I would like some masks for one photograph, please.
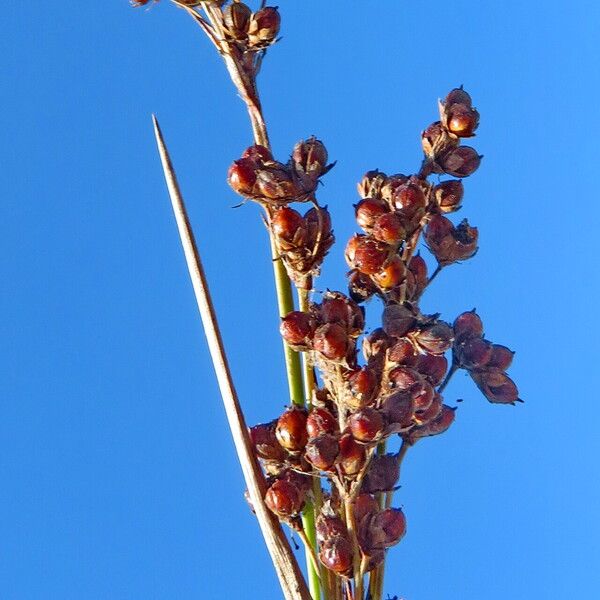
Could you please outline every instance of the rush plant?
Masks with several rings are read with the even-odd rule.
[[[462,313],[450,324],[419,309],[423,293],[444,268],[474,257],[478,247],[478,230],[465,219],[456,224],[448,217],[462,207],[463,180],[478,169],[481,158],[475,149],[462,143],[475,135],[480,117],[465,89],[452,89],[438,105],[439,118],[422,131],[423,162],[409,175],[368,171],[359,182],[354,214],[361,231],[347,241],[345,255],[349,268],[347,293],[331,290],[317,297],[312,285],[334,240],[330,214],[317,198],[320,181],[333,166],[323,142],[313,136],[297,143],[286,160],[277,160],[272,151],[256,81],[267,49],[279,39],[280,12],[263,4],[254,10],[241,1],[172,1],[191,16],[217,49],[249,114],[254,141],[228,169],[228,182],[236,193],[260,206],[270,239],[289,386],[289,408],[272,420],[247,429],[236,396],[194,238],[158,123],[154,123],[169,189],[232,431],[247,482],[249,501],[258,518],[286,598],[324,600],[382,600],[387,550],[401,541],[408,525],[403,511],[392,506],[406,453],[425,438],[445,432],[453,424],[457,410],[442,397],[449,381],[459,369],[465,369],[490,403],[509,405],[519,401],[517,387],[506,373],[514,354],[509,348],[486,340],[481,319],[474,310]],[[305,543],[307,584],[280,526],[285,523]],[[381,311],[381,326],[365,334],[365,304],[374,296],[380,300],[369,305],[370,310]],[[431,253],[437,266],[430,275],[420,249]],[[136,0],[134,5],[149,5],[153,0]]]

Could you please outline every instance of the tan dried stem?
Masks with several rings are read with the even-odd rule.
[[[185,206],[175,174],[157,119],[153,116],[154,130],[164,173],[187,264],[194,290],[198,307],[232,435],[252,504],[286,600],[311,600],[310,594],[287,539],[278,522],[266,507],[263,500],[266,489],[266,484],[260,467],[256,459],[245,421],[233,382],[229,366],[205,274]]]

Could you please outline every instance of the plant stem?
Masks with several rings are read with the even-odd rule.
[[[204,329],[235,446],[252,503],[286,600],[308,600],[309,593],[295,558],[280,525],[264,504],[264,496],[266,485],[262,471],[258,463],[232,379],[230,370],[208,285],[182,196],[177,181],[173,167],[157,120],[153,117],[155,134],[170,197]]]

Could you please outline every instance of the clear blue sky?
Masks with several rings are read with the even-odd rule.
[[[279,598],[279,591],[255,523],[242,498],[243,486],[212,372],[156,154],[149,114],[157,112],[171,150],[197,231],[239,390],[250,422],[271,419],[287,401],[265,234],[254,205],[232,210],[237,199],[225,184],[225,169],[250,141],[246,116],[215,53],[188,17],[164,2],[148,12],[130,9],[125,0],[106,2],[4,2],[0,43],[0,162],[3,212],[0,221],[1,324],[0,377],[0,597],[4,600],[163,600]],[[356,182],[367,168],[408,172],[420,162],[419,131],[435,118],[436,99],[461,82],[470,90],[483,117],[476,145],[485,158],[480,171],[467,182],[464,214],[480,229],[481,249],[473,261],[445,272],[425,298],[425,309],[442,311],[447,320],[474,305],[483,317],[489,338],[518,350],[512,372],[527,403],[516,407],[490,406],[463,375],[448,388],[448,398],[464,398],[455,426],[444,436],[420,442],[407,457],[399,500],[408,517],[408,535],[392,553],[386,590],[408,600],[546,600],[598,597],[600,520],[598,395],[598,183],[598,4],[594,1],[557,2],[386,1],[365,3],[282,0],[283,40],[268,56],[260,78],[275,151],[284,158],[296,140],[314,133],[325,140],[337,163],[320,195],[332,210],[338,240],[344,241],[355,228],[352,215]],[[341,288],[345,269],[341,242],[333,250],[317,288]]]

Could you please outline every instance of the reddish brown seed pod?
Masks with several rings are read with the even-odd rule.
[[[478,232],[477,228],[471,227],[466,219],[464,220],[455,228],[449,220],[440,215],[434,215],[429,223],[425,233],[425,240],[430,250],[437,260],[440,265],[443,266],[467,259],[473,256],[476,252],[478,248]]]
[[[262,163],[267,162],[274,160],[272,154],[270,150],[264,146],[256,144],[247,148],[242,154],[242,158],[247,158],[255,161],[258,166]]]
[[[392,341],[382,328],[377,328],[364,338],[362,348],[365,360],[370,361],[372,358],[382,356],[391,345]]]
[[[410,309],[402,305],[394,304],[390,304],[385,307],[382,318],[383,324],[383,329],[388,336],[402,338],[414,327],[416,322],[414,314]]]
[[[470,96],[461,86],[460,88],[455,88],[449,92],[443,102],[445,107],[449,107],[454,104],[462,104],[470,108],[472,104],[472,100]]]
[[[283,461],[286,456],[286,452],[278,442],[276,434],[276,427],[277,421],[271,421],[273,422],[256,425],[250,428],[250,437],[258,457],[267,460]]]
[[[391,370],[388,376],[388,384],[389,388],[398,391],[407,391],[411,393],[416,393],[420,391],[423,383],[423,379],[416,369],[406,366],[401,366]]]
[[[482,338],[474,337],[466,340],[457,348],[456,355],[458,361],[461,367],[469,370],[476,369],[480,369],[487,366],[492,356],[492,344],[488,341]]]
[[[458,210],[461,206],[464,194],[464,187],[461,180],[448,180],[441,183],[434,187],[433,192],[439,211],[443,213],[449,213]]]
[[[395,190],[392,200],[395,208],[404,216],[410,219],[419,211],[425,208],[427,203],[423,189],[419,184],[411,179],[408,183],[402,185]]]
[[[307,418],[306,427],[309,438],[314,438],[324,434],[334,434],[337,430],[338,424],[333,414],[327,409],[320,407],[315,407],[310,410]]]
[[[375,515],[371,521],[370,526],[370,538],[371,546],[378,548],[388,548],[398,543],[404,536],[406,532],[406,519],[403,512],[399,509],[388,508]]]
[[[440,243],[449,236],[451,236],[454,229],[454,225],[448,218],[438,215],[432,217],[427,226],[425,235],[427,243],[430,245],[436,245]]]
[[[509,404],[513,404],[519,400],[518,390],[516,385],[505,372],[492,368],[481,371],[471,371],[471,376],[485,397],[492,403]]]
[[[363,483],[361,490],[372,494],[387,491],[391,491],[397,483],[399,477],[400,467],[397,454],[386,454],[384,455],[377,455],[373,456]]]
[[[400,338],[390,348],[388,354],[388,359],[392,362],[402,365],[409,366],[413,366],[417,364],[418,356],[412,343],[408,338]]]
[[[255,160],[248,158],[242,158],[235,161],[230,167],[228,173],[228,182],[232,189],[239,194],[246,196],[252,194],[257,177],[256,176],[256,170],[257,166]]]
[[[481,319],[474,309],[463,313],[456,318],[453,325],[455,339],[456,343],[460,343],[468,338],[475,337],[481,337],[483,334],[483,324]]]
[[[358,225],[366,231],[370,230],[375,224],[378,218],[387,213],[388,209],[385,203],[381,199],[365,198],[355,205],[355,214]]]
[[[283,318],[280,325],[280,333],[285,341],[291,346],[295,348],[303,349],[308,347],[315,330],[315,325],[313,320],[309,314],[299,311],[293,311]]]
[[[446,124],[449,131],[459,137],[472,137],[479,123],[479,115],[478,111],[463,104],[456,104],[448,108],[446,118]]]
[[[443,405],[439,415],[431,421],[421,426],[413,428],[405,437],[406,443],[413,444],[420,438],[429,436],[438,435],[445,432],[451,425],[454,421],[455,417],[455,410],[447,405]]]
[[[283,413],[277,421],[276,432],[277,439],[282,447],[289,451],[295,452],[300,451],[305,447],[308,440],[308,436],[306,428],[307,415],[304,410],[296,408],[290,408]]]
[[[243,39],[246,37],[252,13],[251,9],[245,4],[241,2],[236,2],[227,6],[223,12],[223,17],[224,23],[233,39]]]
[[[360,303],[365,301],[372,297],[377,292],[377,288],[369,276],[364,274],[357,270],[351,270],[348,275],[348,283],[349,295],[355,302]]]
[[[460,146],[445,153],[438,161],[444,172],[452,176],[461,178],[469,176],[475,172],[479,166],[482,158],[472,147],[466,146]]]
[[[264,199],[282,202],[288,202],[294,200],[301,200],[302,191],[298,189],[287,166],[280,163],[273,162],[258,169],[256,173],[256,194],[263,197]]]
[[[378,388],[378,376],[374,369],[367,366],[354,370],[348,378],[348,382],[351,396],[346,400],[350,407],[355,409],[362,408],[369,405],[374,399]]]
[[[493,367],[505,371],[511,366],[514,355],[514,352],[505,346],[496,344],[493,344],[491,356],[487,364],[488,367]]]
[[[316,181],[327,169],[328,155],[326,148],[322,141],[313,136],[306,140],[302,140],[295,145],[292,155],[292,160],[297,171],[307,175]]]
[[[451,148],[457,146],[457,138],[450,135],[439,120],[433,123],[424,130],[421,135],[422,148],[425,154],[430,158],[434,158]]]
[[[280,479],[274,482],[267,491],[265,497],[265,504],[274,514],[283,519],[291,517],[297,514],[301,511],[303,503],[302,494],[295,485],[285,480]]]
[[[305,459],[318,470],[327,471],[333,467],[339,452],[339,445],[337,440],[333,435],[327,434],[323,434],[310,440],[305,447]]]
[[[427,266],[425,260],[419,255],[415,255],[417,256],[413,256],[408,265],[409,271],[413,273],[415,280],[416,285],[419,290],[423,290],[427,286],[428,280],[428,273]]]
[[[356,498],[354,502],[354,514],[356,522],[359,523],[364,519],[374,514],[379,511],[379,505],[376,499],[369,493],[361,492]]]
[[[326,568],[338,574],[347,576],[351,572],[353,563],[353,556],[352,545],[346,536],[336,536],[323,541],[319,550],[319,559]]]
[[[279,32],[281,18],[277,7],[263,7],[252,15],[248,28],[248,32],[249,40],[252,45],[260,48],[265,47],[273,43],[276,39]]]
[[[448,360],[444,355],[422,354],[418,356],[416,363],[416,368],[421,375],[422,375],[434,386],[440,385],[444,378],[448,368]]]
[[[368,275],[373,275],[381,271],[388,258],[390,250],[388,246],[372,238],[364,236],[354,236],[350,241],[346,249],[346,256],[349,266],[356,269]]]
[[[367,172],[363,177],[361,181],[358,185],[358,192],[361,198],[375,198],[379,196],[383,185],[387,182],[387,176],[383,173],[377,170],[373,170]]]
[[[365,447],[357,442],[351,434],[347,433],[340,438],[339,443],[340,451],[338,457],[339,466],[342,473],[347,476],[351,477],[359,473],[366,460]]]
[[[373,282],[382,290],[390,290],[400,285],[406,279],[406,268],[399,256],[393,256],[379,273],[372,275]]]
[[[442,397],[439,393],[435,392],[432,400],[428,408],[420,411],[415,411],[413,418],[417,425],[422,425],[436,419],[441,413],[443,405],[443,401]]]
[[[337,324],[344,328],[351,336],[359,336],[364,327],[364,311],[358,304],[340,292],[326,292],[320,305],[315,305],[315,311],[320,322],[324,324],[327,323]]]
[[[409,391],[401,391],[393,393],[383,401],[382,411],[386,418],[388,424],[394,424],[401,428],[406,428],[410,426],[414,411],[414,402],[412,393]]]
[[[326,324],[319,327],[315,332],[313,340],[313,349],[323,355],[328,360],[338,361],[345,358],[349,347],[349,340],[348,335],[344,328],[337,324]]]
[[[316,532],[317,540],[321,543],[328,539],[338,536],[346,537],[348,534],[347,528],[343,521],[338,516],[321,513],[317,518],[316,523]]]
[[[435,395],[435,391],[430,383],[424,380],[421,390],[414,394],[413,393],[414,409],[416,411],[425,411],[430,407]]]
[[[402,220],[398,214],[394,213],[389,213],[381,216],[377,219],[373,226],[372,235],[377,240],[387,244],[394,245],[398,244],[406,239],[407,233]]]
[[[271,220],[271,227],[275,236],[287,242],[293,242],[297,245],[302,245],[305,241],[307,236],[307,232],[304,219],[300,213],[288,207],[281,207],[275,211]]]
[[[368,443],[372,442],[380,438],[383,432],[384,426],[384,421],[380,412],[370,407],[366,407],[356,412],[352,413],[348,421],[351,433],[355,439],[361,442]]]
[[[430,325],[424,326],[412,335],[411,338],[419,350],[424,353],[439,355],[444,353],[452,347],[454,336],[453,329],[447,324],[440,321]]]

